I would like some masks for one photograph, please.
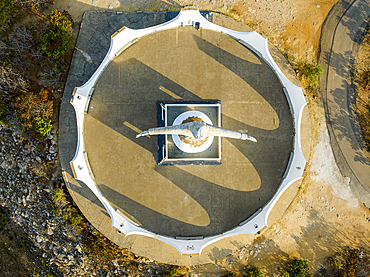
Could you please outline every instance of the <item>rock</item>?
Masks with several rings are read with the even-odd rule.
[[[115,267],[119,267],[119,265],[117,261],[116,260],[112,260],[112,262]]]
[[[7,170],[9,167],[9,163],[7,161],[3,161],[0,166],[5,170]]]
[[[52,154],[54,154],[56,152],[54,147],[52,145],[49,149],[49,153]]]
[[[35,158],[37,162],[41,163],[42,161],[42,159],[38,156],[35,157]]]

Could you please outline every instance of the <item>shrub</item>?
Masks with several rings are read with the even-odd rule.
[[[244,277],[262,277],[264,276],[260,271],[258,267],[253,266],[249,266],[246,271],[244,275]]]
[[[26,76],[35,71],[35,69],[41,65],[41,62],[44,58],[45,54],[40,47],[40,43],[39,36],[45,32],[45,30],[41,24],[41,26],[35,22],[28,22],[27,25],[21,24],[16,24],[9,35],[7,39],[7,45],[6,54],[9,61],[15,67],[22,72],[27,72]]]
[[[342,264],[340,260],[338,260],[333,257],[328,257],[326,260],[330,265],[333,269],[338,270],[342,268]]]
[[[280,275],[282,277],[306,277],[311,276],[310,271],[309,265],[308,265],[307,261],[300,259],[295,259],[289,267],[288,270]]]
[[[64,30],[51,30],[46,34],[41,37],[41,46],[43,51],[49,56],[55,58],[53,59],[57,59],[64,55],[72,46],[73,45],[72,36],[70,33]]]
[[[361,248],[359,249],[348,248],[340,251],[331,256],[326,259],[330,266],[327,272],[329,277],[330,276],[340,277],[345,276],[370,276],[370,267],[369,256],[366,250]]]
[[[98,230],[97,230],[94,228],[91,233],[95,236],[98,236],[99,234]]]
[[[81,222],[83,219],[83,218],[80,214],[76,213],[72,213],[72,214],[69,219],[72,225],[75,226],[79,226]]]
[[[46,131],[51,122],[46,120],[51,118],[53,111],[53,102],[48,100],[48,91],[45,89],[41,89],[39,93],[34,93],[31,91],[23,91],[22,95],[16,98],[16,100],[14,104],[17,110],[18,117],[21,123],[23,128],[28,129],[33,129],[35,126],[37,132],[39,128],[46,128]]]
[[[0,66],[0,91],[3,96],[9,101],[13,101],[14,99],[13,97],[21,92],[26,91],[28,88],[28,84],[24,77],[15,70],[11,65],[4,63]]]
[[[44,136],[51,133],[52,128],[51,121],[50,119],[44,119],[40,117],[36,117],[35,120],[36,128],[37,132],[38,132],[43,136]]]
[[[313,64],[303,63],[299,63],[298,65],[298,69],[301,74],[308,80],[313,87],[315,87],[316,86],[318,81],[319,81],[319,78],[323,72],[322,67],[321,69],[321,64],[316,64],[318,65]]]
[[[18,13],[18,9],[15,6],[15,1],[11,0],[0,0],[0,32],[6,31],[13,19]]]
[[[58,217],[60,216],[67,220],[69,220],[72,225],[76,227],[81,227],[81,223],[83,219],[83,216],[82,216],[72,207],[70,202],[67,200],[67,196],[62,188],[56,188],[53,192],[53,210],[54,214]],[[81,230],[77,229],[77,233]]]
[[[49,17],[50,17],[49,23],[52,30],[64,30],[70,32],[72,31],[72,27],[73,21],[72,16],[66,11],[61,12],[57,10],[55,10],[51,12]]]
[[[72,25],[73,21],[71,15],[66,11],[60,12],[55,10],[50,13],[49,18],[49,32],[41,37],[41,46],[43,51],[49,56],[57,59],[64,55],[73,45],[72,34]]]

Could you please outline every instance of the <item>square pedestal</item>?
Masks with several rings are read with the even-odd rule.
[[[216,165],[221,164],[221,137],[213,137],[213,140],[209,147],[203,151],[195,153],[186,152],[180,149],[176,144],[172,135],[158,135],[158,164],[163,165],[173,165],[177,164],[182,165]],[[207,101],[187,102],[171,102],[157,101],[157,113],[158,127],[172,126],[177,117],[186,112],[195,111],[202,113],[208,117],[214,126],[221,127],[221,103],[217,100],[211,100]]]

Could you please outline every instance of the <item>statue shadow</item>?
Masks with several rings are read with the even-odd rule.
[[[238,76],[255,91],[273,108],[279,119],[279,124],[274,130],[268,130],[246,124],[222,113],[222,127],[234,130],[245,130],[257,139],[257,143],[232,139],[225,139],[231,144],[245,157],[249,160],[257,172],[261,181],[260,187],[253,191],[243,191],[232,189],[218,185],[203,178],[196,176],[177,166],[161,166],[155,165],[153,169],[189,195],[205,209],[209,216],[210,222],[208,226],[196,226],[169,217],[130,199],[116,188],[101,184],[99,186],[105,196],[115,205],[131,215],[153,232],[171,236],[175,234],[183,236],[209,236],[221,233],[234,227],[267,203],[274,194],[281,182],[293,145],[293,124],[287,101],[277,78],[268,65],[259,59],[254,63],[238,57],[200,38],[195,36],[198,48]],[[202,101],[207,100],[192,92],[135,58],[131,58],[120,62],[113,60],[100,77],[90,102],[89,115],[152,154],[154,165],[157,161],[157,139],[152,137],[144,137],[136,139],[138,132],[157,126],[157,101]]]

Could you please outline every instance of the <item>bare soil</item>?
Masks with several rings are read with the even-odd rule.
[[[334,254],[347,246],[357,248],[370,246],[370,211],[353,196],[349,186],[349,179],[342,177],[337,167],[331,148],[325,122],[324,110],[320,101],[308,94],[312,131],[312,142],[310,164],[305,178],[297,195],[282,217],[251,244],[223,259],[219,260],[212,264],[193,267],[189,270],[199,275],[214,274],[218,275],[231,271],[241,273],[247,264],[257,265],[268,276],[277,276],[285,263],[294,257],[306,259],[309,263],[313,272],[319,272],[322,267],[328,267],[325,258]],[[175,1],[167,0],[162,1],[154,0],[127,1],[117,0],[58,0],[49,9],[65,9],[71,13],[75,21],[81,21],[83,13],[88,10],[163,11],[177,11],[183,6],[193,6],[200,9],[218,11],[229,15],[249,25],[261,33],[265,34],[293,63],[303,61],[312,63],[316,62],[319,50],[319,41],[322,25],[328,13],[337,0],[252,0],[238,1],[224,0],[220,1],[216,0],[205,1],[201,0],[179,0]]]

